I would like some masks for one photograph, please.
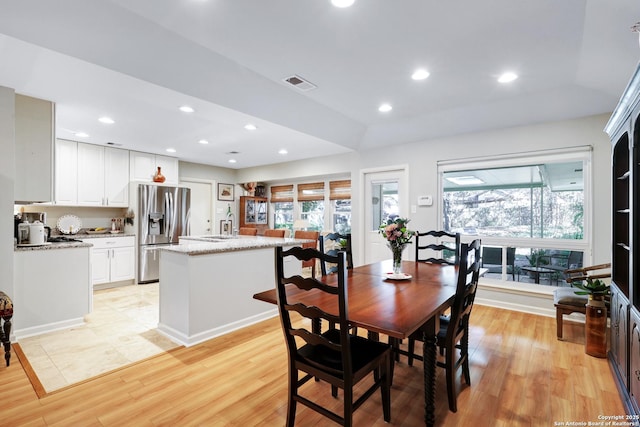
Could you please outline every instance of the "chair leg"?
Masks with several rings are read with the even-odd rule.
[[[449,408],[451,412],[457,412],[456,392],[455,379],[455,359],[454,361],[455,354],[455,350],[449,351],[447,349],[446,354],[445,373],[446,377],[448,400],[449,404]]]
[[[415,349],[415,339],[410,338],[408,341],[408,366],[413,366],[414,355]]]
[[[384,368],[382,373],[383,379],[381,386],[381,395],[383,407],[383,416],[385,422],[390,422],[390,389],[392,381],[392,377],[393,365],[392,355],[390,354],[385,361]]]
[[[561,309],[557,308],[556,309],[556,314],[557,334],[557,338],[558,340],[562,340],[563,336],[563,313]]]
[[[338,387],[333,385],[331,387],[331,393],[334,398],[337,398],[338,394]]]
[[[288,403],[288,407],[286,423],[286,427],[294,427],[295,422],[296,408],[297,402],[293,397],[298,394],[297,385],[297,371],[290,366],[289,371],[289,380]]]
[[[351,427],[353,424],[353,383],[348,386],[345,383],[344,396],[344,411],[343,415],[344,421],[344,427]]]

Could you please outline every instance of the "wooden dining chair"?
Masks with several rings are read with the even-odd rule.
[[[381,393],[384,420],[390,423],[391,351],[390,345],[349,334],[346,255],[343,251],[334,256],[325,254],[315,249],[295,247],[285,251],[279,246],[275,250],[277,302],[288,354],[288,406],[286,426],[294,426],[298,402],[344,426],[352,426],[353,412],[359,407],[379,388]],[[299,275],[285,277],[284,259],[291,256],[302,261],[314,260],[325,261],[337,264],[337,286],[325,284],[314,277],[304,278]],[[337,397],[338,387],[344,391],[342,415],[330,410],[311,400],[316,391],[302,395],[299,389],[313,377],[331,384],[332,396]],[[298,298],[289,300],[287,289],[293,287],[308,293],[321,293],[328,307],[338,308],[338,314],[329,314],[314,304],[305,305]],[[322,333],[292,326],[291,311],[296,318],[321,319],[338,324],[340,329],[331,329]],[[354,386],[369,375],[373,375],[372,384],[354,400]],[[299,371],[305,374],[299,379]]]
[[[238,232],[239,235],[254,236],[258,235],[257,234],[257,228],[247,227],[240,227],[239,231]]]
[[[460,254],[460,243],[461,239],[459,233],[452,233],[440,230],[432,230],[422,233],[416,231],[415,236],[415,260],[419,262],[426,262],[450,265],[457,265]]]
[[[445,369],[449,408],[453,412],[457,412],[456,372],[461,366],[465,382],[471,386],[468,353],[469,327],[469,321],[477,289],[481,259],[481,241],[477,239],[469,243],[461,245],[458,267],[458,275],[456,292],[452,306],[450,316],[440,316],[440,330],[437,336],[437,344],[444,356],[444,361],[438,360],[436,365]],[[422,331],[418,330],[410,336],[408,352],[410,366],[414,358],[422,360],[421,356],[415,355],[415,341],[423,338]]]
[[[275,237],[284,238],[285,236],[286,229],[269,229],[265,230],[264,235],[266,237]]]
[[[352,249],[351,238],[351,234],[330,233],[319,237],[320,252],[332,255],[336,255],[338,251],[344,251],[346,254],[347,269],[352,269],[353,267]],[[321,269],[321,273],[323,276],[334,273],[338,268],[325,262],[321,262],[320,265]]]
[[[301,247],[306,248],[311,248],[316,249],[318,246],[318,242],[320,233],[318,231],[314,231],[296,230],[294,233],[294,238],[299,239],[306,239],[314,241],[302,244]],[[313,278],[316,274],[316,260],[302,261],[302,268],[311,268],[311,274]]]

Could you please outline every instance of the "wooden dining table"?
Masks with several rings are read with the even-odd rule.
[[[407,261],[402,262],[402,271],[412,277],[405,280],[391,280],[386,277],[392,270],[392,260],[387,260],[348,269],[348,318],[351,325],[366,329],[370,332],[384,334],[396,339],[405,339],[421,328],[423,335],[424,390],[425,420],[426,426],[433,426],[435,421],[436,349],[437,335],[440,325],[439,314],[452,305],[456,289],[457,267]],[[325,295],[312,291],[306,292],[292,286],[287,292],[290,302],[301,301],[308,305],[315,305],[331,314],[338,314],[338,308],[334,301],[329,302]],[[277,297],[275,288],[254,294],[253,298],[277,305]],[[329,275],[324,279],[328,284],[335,283],[336,275]]]

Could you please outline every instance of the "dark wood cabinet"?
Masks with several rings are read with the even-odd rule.
[[[612,250],[611,323],[609,360],[624,401],[627,412],[632,415],[640,415],[640,284],[634,272],[640,267],[640,252],[637,248],[639,240],[640,220],[640,155],[640,65],[636,70],[605,129],[612,142]]]
[[[268,229],[268,199],[266,198],[250,196],[240,196],[240,208],[239,227],[244,227],[257,228],[259,236],[260,235],[264,234],[264,230]]]

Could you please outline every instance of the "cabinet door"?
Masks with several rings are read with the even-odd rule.
[[[155,155],[148,153],[130,151],[130,180],[133,181],[152,182],[156,170],[155,159]]]
[[[115,148],[105,148],[104,176],[105,184],[105,204],[109,206],[127,207],[129,200],[128,192],[129,190],[129,151]]]
[[[627,363],[627,359],[628,319],[628,302],[622,293],[615,286],[611,286],[611,314],[610,349],[612,357],[614,361],[620,377],[624,379],[624,386],[626,389],[628,380]]]
[[[156,155],[155,157],[156,167],[161,167],[162,174],[164,175],[166,179],[164,185],[177,185],[179,182],[179,172],[178,159],[172,157]]]
[[[112,252],[110,274],[112,282],[135,279],[135,251],[133,246],[128,247],[120,247],[111,249]]]
[[[630,400],[636,412],[640,407],[639,403],[640,401],[640,317],[635,309],[632,308],[630,312],[630,343],[629,354],[630,358],[629,389]]]
[[[110,281],[110,261],[111,249],[96,249],[92,248],[91,253],[91,276],[93,285],[111,282]]]
[[[83,206],[103,206],[105,202],[104,187],[105,189],[104,158],[104,147],[90,144],[78,143],[77,149],[78,151],[78,205]]]
[[[77,205],[77,143],[73,141],[61,140],[56,140],[55,151],[55,198],[56,204],[69,205]]]
[[[51,102],[17,94],[15,94],[15,156],[16,178],[14,184],[15,193],[14,200],[25,202],[50,202],[54,200],[53,193],[53,169],[54,146],[54,127],[55,105]]]

